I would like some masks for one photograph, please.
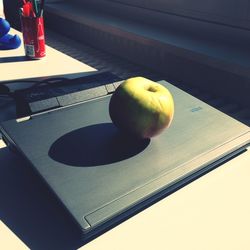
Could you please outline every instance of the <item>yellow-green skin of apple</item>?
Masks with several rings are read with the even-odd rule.
[[[170,126],[172,120],[174,115],[174,103],[172,95],[167,88],[160,84],[143,77],[134,77],[124,81],[116,90],[112,96],[109,105],[109,113],[112,121],[116,127],[126,132],[134,135],[140,138],[150,138],[159,134],[166,128]]]

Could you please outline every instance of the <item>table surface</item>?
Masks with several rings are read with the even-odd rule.
[[[250,249],[250,240],[249,236],[250,228],[250,197],[249,193],[250,187],[250,149],[167,197],[117,226],[85,245],[75,244],[73,232],[70,236],[71,228],[61,229],[67,225],[64,216],[60,215],[54,206],[46,203],[48,198],[45,191],[43,196],[36,195],[43,192],[43,187],[36,183],[32,175],[20,167],[26,164],[22,159],[7,150],[4,144],[0,139],[0,197],[1,201],[0,208],[0,249],[46,249],[48,242],[54,241],[53,249],[74,249],[79,248],[85,250],[107,249],[111,250],[136,249],[177,249],[204,250],[209,249],[245,250]],[[47,46],[47,57],[40,60],[27,60],[24,55],[24,51],[22,47],[16,50],[6,51],[0,51],[0,81],[37,77],[65,75],[71,76],[93,72],[95,69]],[[48,216],[52,216],[54,221],[50,220]],[[39,217],[36,215],[39,210]]]
[[[80,74],[84,73],[84,74],[95,71],[95,69],[86,64],[74,59],[67,55],[56,50],[49,46],[46,46],[46,57],[37,60],[32,59],[28,59],[25,55],[23,43],[19,48],[14,50],[0,50],[0,82],[3,81],[15,80],[28,78],[45,77],[55,77],[67,74],[74,74],[78,73]],[[12,34],[18,34],[21,38],[22,34],[14,29],[11,29],[9,33]]]

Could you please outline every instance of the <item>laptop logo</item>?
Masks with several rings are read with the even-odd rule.
[[[203,109],[201,108],[203,107],[198,106],[200,107],[197,107],[193,108],[189,111],[193,112],[197,112]]]

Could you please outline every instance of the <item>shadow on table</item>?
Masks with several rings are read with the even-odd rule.
[[[80,247],[84,244],[80,236],[80,231],[60,205],[55,202],[55,197],[47,190],[45,185],[39,179],[29,168],[29,166],[18,156],[10,152],[7,148],[0,149],[0,198],[1,202],[0,207],[0,220],[26,244],[31,249],[54,249],[76,249]]]
[[[1,57],[0,60],[1,63],[8,63],[19,62],[23,62],[33,60],[25,56],[12,56],[10,57]]]

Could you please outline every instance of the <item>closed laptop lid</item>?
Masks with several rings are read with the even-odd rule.
[[[241,123],[168,83],[161,81],[172,93],[175,104],[175,114],[171,126],[160,135],[150,140],[139,141],[122,135],[111,122],[108,111],[110,96],[104,97],[55,111],[34,116],[28,120],[21,122],[13,120],[2,123],[1,128],[4,138],[13,146],[30,162],[30,166],[34,168],[78,224],[86,237],[106,228],[172,191],[174,188],[182,185],[199,174],[215,167],[221,161],[242,149],[250,142],[249,127]]]

